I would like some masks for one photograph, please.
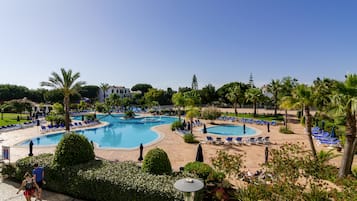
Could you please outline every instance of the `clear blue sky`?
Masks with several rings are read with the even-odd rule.
[[[0,61],[1,75],[0,84],[14,84],[26,86],[32,89],[40,88],[40,81],[47,81],[51,73],[63,67],[81,73],[81,79],[92,85],[99,85],[105,83],[130,87],[138,83],[148,83],[157,88],[165,89],[171,87],[176,90],[180,86],[191,86],[192,76],[197,74],[199,89],[210,83],[219,88],[224,84],[235,81],[248,82],[250,72],[257,86],[285,76],[292,76],[304,83],[311,83],[317,77],[326,77],[343,80],[346,73],[357,73],[357,1],[313,0],[144,0],[60,0],[56,1],[40,0],[22,1],[14,0],[0,1]]]

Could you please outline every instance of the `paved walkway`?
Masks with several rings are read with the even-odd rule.
[[[23,191],[22,191],[18,194],[15,193],[18,191],[19,183],[18,183],[7,180],[1,180],[0,185],[0,201],[23,201],[26,199],[23,195]],[[42,195],[43,201],[79,201],[81,200],[77,199],[61,194],[48,191],[44,190]],[[33,201],[36,198],[32,198]]]

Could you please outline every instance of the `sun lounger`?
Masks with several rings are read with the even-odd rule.
[[[211,144],[215,142],[214,141],[212,137],[210,136],[206,136],[206,142]]]
[[[232,144],[233,142],[233,137],[227,137],[225,140],[225,144]]]
[[[253,137],[249,138],[248,138],[246,142],[246,144],[252,145],[257,143],[255,138]]]
[[[263,144],[268,145],[272,142],[270,142],[270,138],[271,137],[267,136],[263,138]]]
[[[259,144],[264,144],[264,142],[263,137],[257,137],[255,140],[256,143]]]
[[[215,144],[224,144],[224,142],[223,142],[221,137],[217,137],[215,141],[214,140]]]
[[[242,137],[236,137],[234,141],[235,144],[238,145],[242,145],[243,144],[243,140]]]

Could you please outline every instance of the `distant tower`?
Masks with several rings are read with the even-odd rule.
[[[251,72],[249,78],[249,83],[248,83],[251,88],[255,87],[254,86],[253,76]]]
[[[196,75],[194,73],[192,81],[192,90],[198,90],[198,83]]]

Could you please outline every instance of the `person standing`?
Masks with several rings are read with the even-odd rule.
[[[30,173],[26,172],[24,176],[24,180],[22,181],[21,186],[20,185],[18,192],[17,190],[17,195],[24,187],[24,193],[23,193],[26,199],[26,201],[31,201],[31,197],[35,195],[35,188],[39,191],[40,191],[39,187],[34,180]]]
[[[32,172],[33,174],[34,179],[39,188],[37,192],[37,198],[41,201],[42,199],[42,187],[44,183],[44,168],[39,166],[38,163],[35,163],[34,166],[34,168]]]

